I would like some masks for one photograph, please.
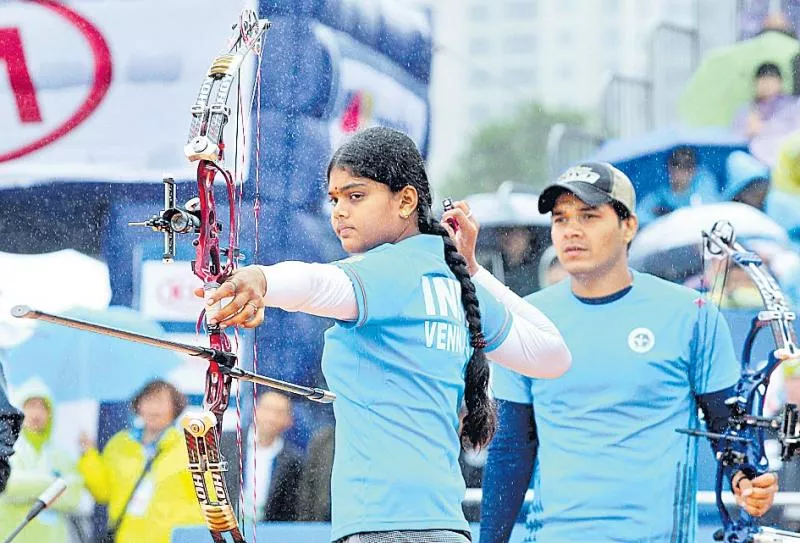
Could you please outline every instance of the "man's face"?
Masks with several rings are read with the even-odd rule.
[[[695,167],[694,162],[687,160],[677,160],[670,163],[668,170],[669,170],[670,184],[674,192],[679,193],[683,192],[690,187],[695,174]]]
[[[590,206],[571,193],[565,192],[557,198],[552,214],[551,237],[561,264],[571,276],[600,276],[609,271],[623,259],[627,264],[627,245],[635,234],[637,225],[636,217],[630,217],[621,221],[610,204],[606,204],[596,207]]]
[[[769,188],[769,180],[764,180],[766,181],[753,183],[733,198],[733,201],[746,204],[760,210],[764,210],[765,202]]]
[[[764,100],[776,97],[782,92],[782,79],[775,75],[764,75],[756,79],[755,84],[755,94],[756,100]]]
[[[178,413],[174,413],[175,408],[173,403],[171,393],[167,390],[161,389],[144,396],[139,400],[137,408],[137,413],[141,418],[146,430],[152,432],[157,433],[162,431],[173,423]]]
[[[47,403],[41,398],[31,398],[24,403],[23,408],[24,417],[23,426],[29,430],[36,432],[42,432],[46,427],[50,418],[50,411]]]

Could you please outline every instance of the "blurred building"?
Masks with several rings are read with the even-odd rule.
[[[603,100],[642,103],[645,94],[663,90],[655,81],[682,83],[699,54],[707,47],[728,43],[734,39],[736,2],[715,2],[711,0],[393,0],[429,10],[434,20],[435,52],[431,90],[432,110],[432,132],[430,162],[431,178],[436,184],[467,144],[469,135],[482,123],[508,115],[519,102],[535,100],[549,107],[579,110],[602,116]],[[652,124],[671,113],[670,93],[662,93],[658,98],[665,112],[648,114],[661,118],[645,120]],[[659,73],[651,73],[653,57],[665,59],[668,55],[674,59]],[[615,73],[622,82],[622,96],[610,80]],[[620,105],[611,102],[607,108],[620,109]]]

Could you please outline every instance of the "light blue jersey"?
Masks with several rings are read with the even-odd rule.
[[[701,302],[697,292],[643,273],[633,272],[633,287],[620,298],[611,297],[600,304],[585,303],[572,295],[569,279],[525,298],[552,319],[572,352],[572,367],[562,378],[551,380],[532,380],[493,365],[493,394],[500,399],[533,404],[539,439],[535,497],[528,516],[528,540],[546,543],[585,542],[693,542],[696,526],[695,447],[709,447],[709,442],[674,432],[676,428],[698,427],[694,396],[728,388],[738,381],[739,368],[728,326],[713,304]]]
[[[463,398],[465,368],[472,351],[460,296],[460,286],[443,259],[443,241],[439,236],[417,235],[395,244],[386,244],[336,263],[353,281],[358,305],[357,322],[339,322],[326,332],[322,366],[329,387],[338,395],[333,407],[336,419],[335,454],[332,478],[332,540],[360,532],[433,529],[469,530],[461,505],[466,490],[458,462],[460,448],[458,411]],[[487,352],[497,347],[508,335],[512,322],[511,314],[480,287],[478,292]]]

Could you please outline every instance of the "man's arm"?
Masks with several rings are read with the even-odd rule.
[[[738,499],[743,499],[743,504],[750,514],[756,516],[763,516],[771,506],[774,496],[777,491],[777,476],[773,473],[765,473],[751,480],[747,479],[742,471],[734,472],[727,468],[725,472]],[[708,432],[723,433],[727,428],[732,407],[724,402],[735,395],[734,386],[722,390],[697,396],[697,402],[704,415]],[[725,447],[725,443],[721,440],[710,439],[711,445],[715,453],[719,452]]]
[[[489,447],[483,480],[480,532],[480,542],[485,543],[508,543],[515,521],[524,501],[534,467],[538,442],[537,438],[532,405],[497,399],[498,411],[498,430]]]
[[[697,395],[697,402],[704,415],[706,426],[709,432],[721,433],[727,428],[730,415],[731,415],[731,407],[724,402],[735,395],[735,387],[732,386],[715,392]],[[717,440],[710,440],[714,452],[718,452],[723,445]]]

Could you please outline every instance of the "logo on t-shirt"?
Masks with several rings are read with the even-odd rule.
[[[647,328],[640,327],[631,331],[628,337],[628,345],[631,350],[637,353],[645,353],[651,350],[655,343],[655,338],[653,332]]]
[[[463,323],[465,322],[465,315],[461,299],[461,284],[452,278],[422,276],[421,284],[426,315],[432,318],[424,321],[425,342],[427,347],[458,353],[465,353],[467,348],[467,330]]]

